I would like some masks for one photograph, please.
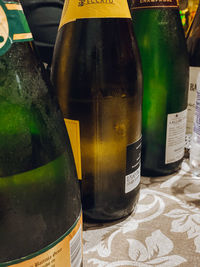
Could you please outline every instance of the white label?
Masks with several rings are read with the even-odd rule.
[[[200,74],[198,75],[197,84],[197,90],[196,105],[195,110],[194,125],[194,135],[195,133],[198,137],[199,140],[200,136]]]
[[[167,121],[167,128],[166,145],[165,164],[167,164],[175,162],[179,160],[183,157],[184,153],[185,139],[186,126],[187,110],[178,113],[168,114]]]
[[[140,165],[139,168],[135,171],[128,175],[126,175],[125,180],[125,193],[128,193],[134,189],[139,185],[140,181],[141,174],[140,173]]]
[[[200,67],[190,67],[189,76],[189,82],[188,99],[188,108],[187,119],[186,134],[192,134],[193,130],[194,118],[196,101],[196,97],[197,79],[198,74],[200,71]]]

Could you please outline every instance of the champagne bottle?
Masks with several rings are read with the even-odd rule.
[[[133,24],[141,56],[144,85],[143,103],[142,112],[143,112],[142,127],[143,140],[142,147],[142,175],[154,176],[161,175],[166,175],[177,171],[180,167],[184,155],[186,118],[188,84],[188,76],[189,68],[186,42],[177,4],[176,0],[164,1],[145,1],[133,0],[131,7],[131,12],[133,20]]]
[[[200,12],[200,5],[199,3],[195,16],[189,29],[186,36],[188,53],[189,53],[189,66],[190,64],[189,73],[189,80],[188,101],[188,110],[187,117],[186,138],[186,150],[189,157],[189,153],[191,144],[191,138],[193,131],[194,120],[195,110],[197,91],[197,78],[200,71],[200,18],[199,20]]]
[[[80,266],[82,261],[81,228],[81,208],[80,191],[72,152],[62,115],[52,88],[42,67],[35,55],[30,31],[21,6],[18,1],[0,0],[0,117],[0,234],[1,238],[0,247],[0,266],[15,266],[19,267],[32,266],[53,266],[57,267]],[[77,249],[77,257],[72,253]]]
[[[80,133],[81,160],[76,160],[78,170],[82,165],[82,176],[80,172],[82,192],[82,201],[84,218],[88,220],[105,221],[114,220],[129,215],[134,209],[138,198],[140,179],[141,117],[142,87],[142,77],[139,53],[133,33],[132,23],[129,8],[126,0],[89,1],[71,0],[65,2],[56,41],[52,64],[52,72],[51,77],[56,89],[60,105],[64,115],[68,132],[74,126],[72,133],[72,138]],[[77,146],[72,144],[72,148]]]

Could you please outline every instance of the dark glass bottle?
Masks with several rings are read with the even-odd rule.
[[[59,31],[57,36],[52,64],[52,80],[56,88],[61,108],[65,118],[80,122],[81,161],[82,165],[82,204],[85,218],[100,221],[114,220],[126,216],[132,212],[137,202],[139,190],[140,176],[141,117],[142,89],[142,78],[140,60],[137,45],[133,33],[132,21],[126,0],[111,0],[100,3],[88,1],[69,0],[65,2]]]
[[[21,6],[18,1],[0,0],[0,17],[1,21],[0,30],[0,148],[0,234],[1,238],[0,247],[0,266],[36,266],[40,262],[44,262],[50,266],[63,267],[70,266],[70,262],[77,260],[77,266],[81,265],[81,206],[79,186],[70,144],[61,112],[47,77],[35,55],[33,46],[30,42],[32,37]],[[72,243],[78,240],[79,258],[74,259],[67,250],[66,244]],[[70,257],[65,257],[67,252]],[[73,238],[69,239],[69,233]]]
[[[132,1],[131,12],[133,20],[133,24],[141,56],[144,82],[142,132],[143,137],[142,152],[142,175],[150,176],[167,175],[172,173],[178,170],[182,161],[184,153],[186,121],[187,98],[188,90],[188,75],[189,69],[186,42],[178,8],[176,1],[144,1],[142,4],[140,0]]]
[[[64,0],[20,0],[22,5],[29,25],[34,38],[34,42],[38,50],[39,55],[42,61],[50,66],[51,64],[53,52],[54,47],[58,28],[60,20],[63,7]]]

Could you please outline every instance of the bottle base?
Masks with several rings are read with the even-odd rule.
[[[177,166],[176,168],[172,169],[156,169],[152,170],[154,169],[143,168],[141,171],[141,175],[143,176],[152,177],[165,176],[170,175],[180,170],[181,169],[181,165]]]
[[[117,208],[116,205],[114,208],[114,205],[110,205],[106,207],[100,207],[84,208],[84,204],[83,207],[83,221],[85,222],[92,223],[97,222],[101,223],[106,222],[111,222],[122,219],[132,214],[136,209],[139,197],[139,192],[137,192],[136,196],[135,196],[133,201],[128,205],[125,206],[125,208],[123,207],[122,206],[123,199],[121,200],[120,207]]]
[[[135,207],[132,209],[128,211],[129,210],[119,213],[116,215],[104,213],[97,213],[96,211],[88,212],[90,211],[84,212],[83,210],[83,219],[84,223],[110,223],[118,221],[122,219],[124,219],[131,215],[131,214],[135,212],[136,208],[136,204]]]

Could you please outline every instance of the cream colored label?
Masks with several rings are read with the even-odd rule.
[[[166,147],[165,164],[167,164],[175,162],[183,158],[184,154],[185,138],[186,128],[187,110],[184,110],[184,111],[176,113],[170,114],[168,114],[167,121],[167,130],[166,143]]]
[[[70,267],[75,266],[79,267],[81,266],[82,256],[82,215],[71,232],[68,234],[59,242],[56,245],[34,257],[34,255],[31,259],[25,260],[25,259],[20,262],[16,264],[9,264],[5,266],[18,267],[47,267],[45,266],[52,267]]]
[[[0,6],[0,33],[0,49],[6,44],[7,40],[9,37],[9,27],[7,17],[2,7]]]
[[[78,19],[91,18],[131,18],[131,16],[127,1],[128,0],[66,0],[64,6],[61,19],[60,26],[61,27],[65,24],[69,22],[74,21]]]
[[[76,120],[64,119],[65,123],[68,133],[72,149],[75,162],[78,178],[80,180],[82,180],[82,176],[81,161],[81,157],[80,140],[80,130],[79,121]]]

